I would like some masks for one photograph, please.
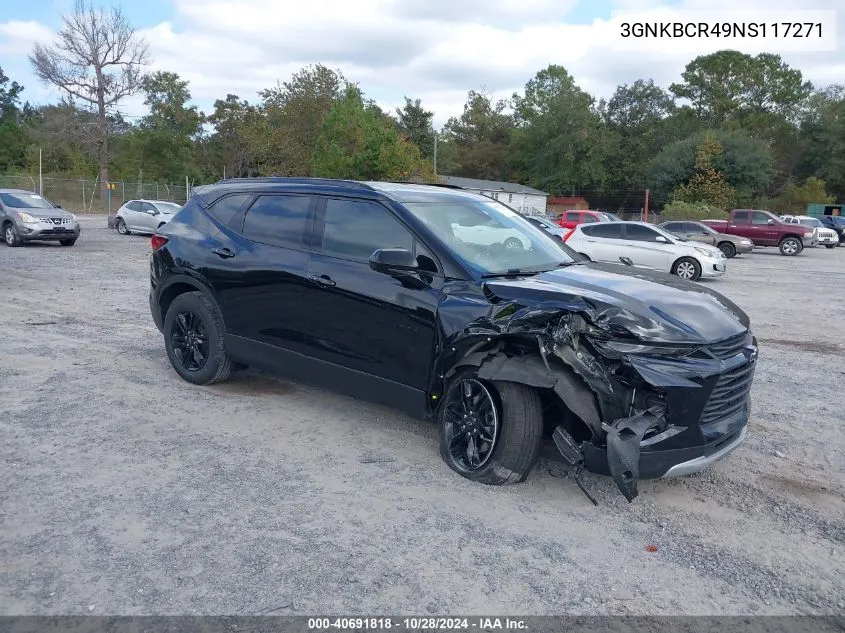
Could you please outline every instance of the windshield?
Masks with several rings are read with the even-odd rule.
[[[155,205],[161,212],[168,214],[174,214],[181,210],[182,206],[174,203],[168,202],[156,202]]]
[[[707,233],[712,234],[717,234],[718,232],[711,227],[708,226],[704,224],[699,223],[695,223],[696,228],[698,228]]]
[[[49,209],[55,208],[52,204],[39,195],[32,193],[27,193],[23,192],[19,193],[0,192],[0,199],[4,206],[12,208]]]
[[[803,225],[818,227],[823,227],[822,223],[818,219],[812,218],[802,218],[798,221]]]
[[[431,231],[454,251],[470,267],[482,274],[505,274],[509,272],[537,272],[552,269],[560,265],[580,261],[580,257],[568,247],[555,241],[514,211],[496,201],[467,198],[426,202],[404,202],[403,206],[428,226]]]

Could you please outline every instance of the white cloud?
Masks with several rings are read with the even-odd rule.
[[[403,95],[422,99],[425,106],[436,111],[436,124],[442,124],[449,116],[460,114],[468,90],[485,87],[497,97],[508,97],[548,63],[566,66],[581,87],[598,97],[611,95],[616,85],[650,77],[665,87],[678,80],[685,64],[694,56],[723,48],[723,42],[709,40],[667,41],[658,51],[633,53],[620,50],[618,34],[607,14],[589,24],[566,23],[567,15],[576,7],[583,18],[591,0],[463,0],[459,2],[440,0],[175,0],[173,19],[142,31],[155,57],[154,68],[175,71],[190,81],[194,98],[205,107],[230,92],[254,101],[259,90],[271,87],[305,65],[319,62],[339,69],[385,107],[401,106]],[[841,79],[845,65],[845,50],[832,53],[783,52],[783,58],[820,86]],[[664,7],[668,19],[682,18],[677,9],[705,9],[719,12],[730,20],[730,11],[738,8],[735,0],[687,0],[668,6],[666,0],[615,0],[614,9],[643,11]],[[42,41],[49,30],[34,22],[0,24],[0,54],[25,56],[34,41]],[[741,8],[767,10],[794,8],[794,0],[746,0]],[[841,0],[804,0],[802,9],[835,9]],[[844,14],[840,15],[839,32],[845,33]]]

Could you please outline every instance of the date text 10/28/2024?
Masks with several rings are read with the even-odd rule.
[[[434,631],[459,630],[480,631],[518,630],[526,631],[527,627],[525,621],[519,618],[499,617],[399,617],[372,617],[368,618],[356,617],[326,617],[322,618],[308,618],[308,630],[320,631],[337,630],[382,630],[391,629],[421,631]]]

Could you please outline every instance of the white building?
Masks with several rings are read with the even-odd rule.
[[[547,202],[548,194],[533,188],[515,183],[448,176],[439,177],[447,184],[457,186],[495,199],[525,215],[545,215]]]

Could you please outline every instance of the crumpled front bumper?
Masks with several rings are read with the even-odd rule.
[[[750,410],[750,389],[756,367],[757,341],[749,335],[749,341],[742,350],[728,359],[679,359],[640,357],[629,357],[629,361],[658,396],[647,409],[636,411],[632,416],[601,423],[605,433],[604,442],[584,442],[581,446],[584,467],[595,473],[612,476],[620,491],[630,501],[638,495],[637,482],[641,479],[651,479],[681,476],[704,470],[736,449],[746,437]]]

